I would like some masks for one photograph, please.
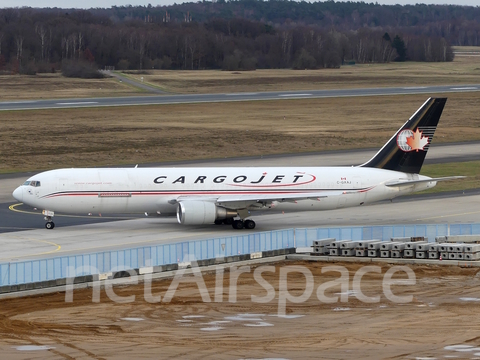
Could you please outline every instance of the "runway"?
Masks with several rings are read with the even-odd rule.
[[[140,96],[125,97],[68,99],[34,100],[0,102],[0,111],[11,110],[56,109],[90,107],[104,107],[121,106],[144,105],[157,105],[189,103],[218,102],[272,100],[299,99],[341,97],[376,96],[384,95],[423,94],[452,93],[480,91],[480,84],[475,84],[471,85],[424,86],[410,87],[372,88],[326,90],[287,91],[269,92],[230,93],[208,94],[164,95]]]

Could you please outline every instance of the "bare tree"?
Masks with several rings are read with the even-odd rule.
[[[44,26],[43,24],[38,24],[35,26],[35,30],[39,37],[40,37],[41,49],[41,59],[44,60],[45,60],[45,45],[47,33],[47,31]]]

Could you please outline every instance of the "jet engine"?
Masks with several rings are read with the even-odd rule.
[[[192,225],[213,224],[217,220],[222,220],[228,218],[232,218],[237,215],[237,211],[220,207],[211,202],[199,201],[183,201],[178,203],[177,212],[177,217],[178,223],[186,225]]]

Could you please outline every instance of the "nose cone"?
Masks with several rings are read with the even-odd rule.
[[[21,202],[23,201],[23,188],[20,186],[14,190],[13,194],[12,194],[15,199]]]

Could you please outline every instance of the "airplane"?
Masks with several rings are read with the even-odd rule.
[[[330,210],[367,204],[431,188],[441,181],[464,178],[460,176],[432,178],[419,174],[447,99],[443,98],[429,98],[371,159],[362,165],[349,167],[245,167],[241,168],[225,167],[195,168],[84,168],[60,169],[43,172],[31,177],[13,192],[14,198],[23,203],[43,210],[47,230],[56,227],[52,219],[56,212],[67,213],[142,213],[163,216],[176,216],[178,223],[185,225],[220,224],[230,225],[235,229],[255,229],[256,223],[250,217],[258,211],[269,211],[285,212]]]

